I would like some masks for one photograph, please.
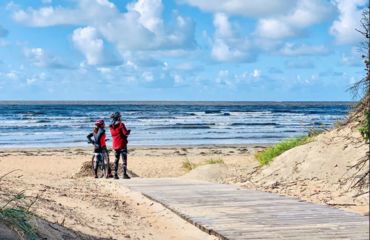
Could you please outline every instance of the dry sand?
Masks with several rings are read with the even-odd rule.
[[[176,215],[160,205],[149,200],[139,194],[118,186],[117,181],[110,179],[94,179],[90,177],[81,177],[80,169],[82,165],[91,159],[91,148],[62,148],[58,149],[26,149],[18,150],[12,149],[0,150],[0,176],[14,170],[18,170],[2,178],[0,188],[0,202],[5,202],[9,196],[25,189],[28,201],[38,198],[31,211],[50,222],[60,224],[72,230],[98,238],[133,239],[216,239],[186,222]],[[247,167],[256,163],[252,156],[256,148],[241,146],[232,147],[226,146],[212,146],[192,147],[187,146],[183,147],[151,147],[131,148],[129,152],[129,168],[135,173],[142,177],[175,177],[183,175],[188,171],[182,167],[184,160],[199,164],[211,159],[221,159],[231,166]]]
[[[26,189],[27,200],[30,201],[37,197],[36,203],[32,206],[31,211],[52,223],[59,223],[67,228],[96,238],[133,239],[218,239],[203,232],[194,226],[188,223],[161,205],[151,201],[139,194],[118,186],[117,181],[110,179],[94,179],[90,177],[80,177],[76,176],[82,164],[91,158],[91,149],[72,149],[67,148],[63,149],[39,149],[17,150],[1,150],[0,155],[0,176],[15,169],[19,169],[1,179],[0,192],[0,202],[4,203],[9,196]],[[181,166],[184,156],[176,151],[184,151],[179,148],[173,149],[154,149],[142,148],[140,149],[132,149],[129,158],[130,167],[134,171],[146,176],[176,176],[185,173]]]
[[[67,228],[92,237],[92,239],[106,238],[119,239],[216,239],[186,222],[162,206],[145,198],[140,194],[118,186],[117,181],[110,179],[94,179],[90,177],[81,177],[80,167],[91,158],[91,148],[62,148],[52,149],[0,150],[0,176],[15,169],[20,169],[1,179],[0,190],[0,203],[5,201],[9,194],[25,189],[30,201],[35,197],[39,198],[30,210],[51,223],[59,223]],[[363,214],[368,213],[368,194],[353,197],[369,188],[359,190],[349,189],[347,184],[341,182],[348,169],[354,162],[366,152],[366,146],[354,129],[346,128],[332,131],[317,137],[316,141],[288,151],[275,159],[271,165],[260,169],[254,156],[255,152],[261,150],[264,146],[213,146],[151,147],[129,148],[129,169],[141,177],[178,177],[207,180],[213,182],[232,183],[247,187],[296,197],[313,202],[327,204]],[[182,167],[186,160],[199,166],[190,172]],[[210,159],[217,160],[222,159],[223,164],[204,165]]]
[[[369,170],[369,160],[361,168],[351,168],[361,159],[367,159],[366,153],[369,149],[369,144],[364,141],[359,132],[357,124],[352,123],[343,127],[326,132],[317,136],[313,142],[294,148],[277,157],[270,165],[263,168],[251,175],[249,179],[241,185],[250,188],[255,188],[260,190],[274,192],[289,196],[293,196],[311,202],[325,204],[336,207],[367,215],[369,214],[369,177],[366,177],[361,188],[352,186],[361,178],[361,176]]]

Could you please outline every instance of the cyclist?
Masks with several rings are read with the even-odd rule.
[[[87,135],[87,140],[88,138],[89,143],[93,143],[95,148],[94,147],[94,152],[97,153],[101,153],[96,156],[100,158],[95,160],[94,168],[95,178],[98,178],[97,173],[97,166],[96,162],[101,160],[103,159],[100,159],[103,155],[103,151],[107,151],[106,152],[107,155],[108,153],[106,146],[106,139],[105,128],[104,130],[105,125],[104,120],[98,120],[95,122],[95,126],[90,134]],[[109,163],[108,161],[108,165],[109,167]]]
[[[115,156],[114,169],[115,172],[114,177],[115,179],[119,179],[118,174],[118,165],[120,157],[121,156],[122,157],[123,165],[123,178],[126,179],[130,179],[129,175],[127,173],[127,145],[128,141],[127,139],[130,134],[130,130],[128,130],[123,122],[122,121],[120,112],[116,112],[110,115],[112,121],[109,127],[110,127],[110,131],[112,136],[113,148],[115,152]]]

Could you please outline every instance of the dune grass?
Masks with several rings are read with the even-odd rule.
[[[31,203],[25,204],[24,200],[27,198],[24,194],[24,189],[18,193],[13,195],[13,194],[8,193],[9,198],[0,208],[0,220],[8,225],[24,236],[26,239],[33,240],[40,239],[32,226],[29,222],[29,220],[32,214],[29,211],[32,205],[36,202],[37,198],[33,201]],[[0,184],[2,184],[1,181],[4,177],[17,170],[12,171],[7,173],[1,176],[0,177]]]
[[[308,136],[303,136],[290,139],[284,140],[272,146],[267,148],[262,151],[257,153],[255,156],[261,165],[265,165],[270,163],[274,158],[280,155],[284,152],[297,146],[305,144],[311,141],[312,140],[312,136],[306,135]]]
[[[369,140],[368,130],[369,128],[369,112],[367,111],[365,111],[365,117],[364,121],[361,124],[359,128],[360,133],[366,142],[370,141]]]
[[[201,165],[214,164],[222,164],[224,163],[223,159],[219,158],[220,159],[210,159],[206,160],[204,164]]]
[[[197,167],[205,165],[214,164],[222,164],[224,163],[223,159],[219,158],[220,159],[209,159],[205,161],[198,164],[194,163],[193,163],[188,159],[184,160],[182,164],[182,169],[183,167],[186,171],[190,171],[196,168]]]
[[[5,208],[0,210],[0,220],[7,222],[10,225],[18,230],[22,232],[22,234],[27,238],[25,239],[34,240],[39,239],[35,231],[28,221],[29,221],[29,213],[25,210],[21,208]]]
[[[196,164],[192,163],[189,159],[185,159],[187,160],[183,161],[182,165],[182,169],[183,167],[186,171],[190,171],[194,169],[195,167],[196,169]]]

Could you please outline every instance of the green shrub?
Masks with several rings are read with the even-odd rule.
[[[367,111],[365,111],[365,118],[360,127],[359,130],[362,136],[365,140],[365,141],[369,141],[368,128],[369,130],[369,112]]]
[[[300,137],[284,140],[272,146],[267,148],[260,152],[259,152],[255,155],[260,164],[263,165],[269,164],[274,158],[278,156],[284,152],[297,146],[305,144],[311,141],[313,137],[309,136],[302,136]]]

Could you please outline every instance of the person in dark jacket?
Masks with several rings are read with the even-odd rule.
[[[98,120],[95,122],[95,126],[92,132],[88,135],[87,136],[89,143],[93,143],[95,148],[94,147],[94,152],[97,153],[101,153],[96,156],[100,158],[101,158],[105,150],[107,154],[108,152],[106,146],[106,139],[105,128],[104,130],[105,125],[104,120]],[[95,163],[94,168],[95,178],[97,178],[97,167]],[[109,165],[109,158],[105,160],[107,160]],[[97,159],[100,160],[102,159]]]
[[[128,130],[123,122],[122,121],[120,112],[116,112],[111,115],[112,122],[109,127],[110,127],[110,130],[112,137],[113,148],[115,152],[115,156],[114,169],[115,172],[114,177],[115,179],[119,179],[118,174],[118,167],[120,156],[122,157],[123,165],[123,178],[126,179],[130,179],[129,175],[127,173],[127,145],[128,141],[127,139],[130,134],[130,130]]]

